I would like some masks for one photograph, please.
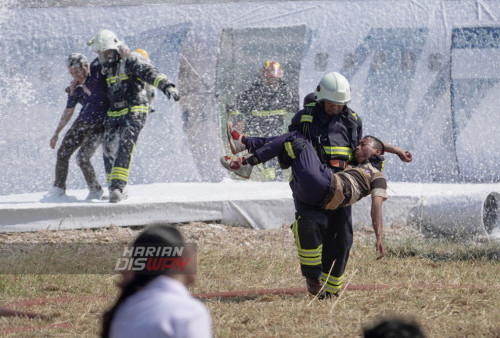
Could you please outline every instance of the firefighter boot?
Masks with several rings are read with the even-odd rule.
[[[237,175],[244,178],[249,178],[251,174],[253,167],[252,165],[248,164],[245,160],[245,157],[229,156],[221,156],[220,160],[221,164],[228,170],[233,172]],[[243,162],[245,161],[245,164]]]
[[[333,292],[325,292],[325,297],[329,299],[335,297],[339,297],[339,293],[337,292],[331,293]]]
[[[228,121],[226,124],[226,128],[228,140],[231,150],[232,154],[236,154],[245,150],[246,150],[246,146],[242,141],[243,137],[244,137],[239,130],[235,128],[232,122]]]
[[[322,289],[322,285],[321,282],[319,278],[314,278],[306,277],[306,283],[308,292],[313,296],[318,297],[316,298],[321,299],[325,298],[325,293]]]

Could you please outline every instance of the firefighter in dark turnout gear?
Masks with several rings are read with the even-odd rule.
[[[327,295],[337,295],[342,286],[345,270],[353,240],[351,206],[342,207],[334,210],[322,210],[304,203],[297,198],[293,198],[296,210],[296,220],[292,226],[292,230],[296,239],[302,274],[306,277],[306,284],[310,293],[316,295],[323,285]],[[314,93],[314,99],[306,100],[304,109],[298,112],[292,119],[289,131],[301,131],[312,143],[321,161],[334,173],[344,170],[353,158],[353,152],[362,137],[362,123],[360,117],[345,105],[351,101],[350,87],[346,78],[338,73],[332,72],[323,76]],[[384,144],[386,152],[396,153],[404,162],[411,162],[411,154],[402,149],[388,144]]]
[[[246,134],[250,136],[270,137],[282,133],[286,131],[286,115],[297,112],[299,106],[298,97],[294,95],[283,78],[283,70],[279,62],[268,60],[264,64],[257,80],[246,90],[237,96],[235,106],[230,106],[229,113],[231,119],[241,131],[244,129]],[[264,175],[265,180],[278,180],[282,178],[282,172],[277,166],[277,161],[273,160],[259,166]]]
[[[332,210],[352,204],[369,195],[372,197],[371,214],[373,227],[376,237],[376,248],[379,253],[378,259],[382,258],[385,252],[382,235],[383,228],[382,215],[382,202],[387,199],[385,175],[381,172],[384,156],[384,146],[380,140],[372,136],[364,136],[355,148],[353,163],[344,170],[334,173],[324,164],[320,160],[310,141],[299,131],[295,131],[283,135],[267,138],[238,136],[234,133],[227,134],[232,145],[236,156],[227,155],[220,158],[221,164],[227,169],[242,177],[249,178],[252,172],[253,166],[279,156],[281,165],[292,167],[292,178],[290,185],[294,198],[310,206],[328,210]],[[250,150],[251,154],[241,156],[236,154],[245,149]],[[297,248],[301,251],[301,245],[297,242]],[[298,236],[294,234],[297,241]]]
[[[168,80],[167,76],[161,73],[137,52],[130,52],[129,48],[117,38],[115,34],[108,30],[101,30],[89,43],[97,54],[105,75],[108,87],[108,93],[110,104],[105,124],[104,152],[104,161],[109,189],[109,201],[115,203],[127,197],[125,189],[128,181],[131,164],[132,156],[139,134],[145,124],[149,108],[149,100],[145,86],[146,82],[161,90],[167,97],[178,101],[180,97],[173,83]]]
[[[342,172],[353,158],[353,152],[360,143],[362,136],[362,125],[359,116],[345,105],[351,100],[349,82],[340,74],[334,72],[324,75],[315,92],[306,96],[303,109],[295,115],[289,128],[290,134],[270,138],[246,137],[229,121],[226,127],[228,140],[233,155],[247,150],[251,155],[241,157],[223,156],[220,161],[226,168],[244,178],[249,178],[252,170],[252,161],[257,157],[261,161],[266,161],[270,158],[277,155],[281,166],[285,168],[292,165],[293,156],[287,156],[288,151],[277,154],[275,146],[287,148],[287,138],[298,133],[310,141],[309,147],[318,154],[315,160],[308,152],[299,168],[292,170],[291,184],[296,210],[296,221],[292,226],[298,251],[302,273],[306,278],[308,292],[316,296],[322,288],[322,281],[327,295],[337,294],[342,287],[343,277],[352,242],[352,223],[350,206],[336,198],[335,194],[324,199],[325,188],[330,182],[328,178],[334,176],[345,176],[337,173]],[[403,162],[409,162],[413,159],[410,153],[392,145],[383,143],[384,152],[396,153]],[[350,201],[363,189],[353,189],[357,193],[350,193],[342,188],[337,190]],[[382,157],[369,160],[381,172],[384,164]],[[315,161],[321,162],[321,166],[311,165]],[[377,243],[383,239],[377,235]],[[323,201],[329,201],[325,206]]]

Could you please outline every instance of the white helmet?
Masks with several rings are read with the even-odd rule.
[[[314,94],[315,96],[315,100],[319,102],[320,101],[326,100],[336,104],[346,104],[351,101],[350,86],[348,80],[342,75],[336,72],[330,72],[322,77],[318,85]]]
[[[103,52],[107,50],[114,50],[119,51],[119,41],[115,33],[109,30],[104,29],[98,32],[97,34],[89,43],[92,47],[94,52],[98,53]]]

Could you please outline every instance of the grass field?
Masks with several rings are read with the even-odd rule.
[[[426,239],[410,227],[394,227],[385,231],[387,254],[382,260],[375,260],[374,236],[370,230],[361,229],[355,230],[355,241],[344,280],[347,289],[342,292],[340,297],[326,300],[313,300],[305,292],[287,295],[266,295],[231,298],[211,298],[203,301],[212,314],[215,337],[361,337],[363,328],[383,318],[396,316],[414,319],[419,323],[428,337],[500,337],[500,242],[483,239],[462,243]],[[219,224],[192,223],[178,226],[188,242],[198,244],[198,280],[191,291],[195,294],[216,292],[304,287],[291,232],[288,228],[261,230],[230,227]],[[0,305],[13,310],[44,314],[47,318],[37,319],[22,317],[0,317],[0,336],[98,336],[101,315],[113,302],[118,292],[115,274],[0,274]],[[39,262],[48,261],[52,264],[72,264],[53,255],[45,257],[30,248],[42,243],[95,243],[91,252],[74,252],[81,270],[86,271],[85,264],[108,264],[102,258],[115,243],[130,243],[140,229],[111,227],[107,229],[49,232],[0,234],[0,269],[21,260],[25,264],[44,265]],[[10,248],[13,243],[29,245],[18,252],[7,254],[1,251]]]

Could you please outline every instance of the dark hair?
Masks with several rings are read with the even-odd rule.
[[[84,55],[77,53],[73,53],[68,56],[66,63],[68,68],[73,67],[78,67],[83,69],[84,68],[89,64],[87,59]]]
[[[152,244],[162,246],[168,246],[183,245],[184,242],[181,234],[177,229],[167,224],[159,223],[151,225],[138,235],[133,244],[134,247],[148,246]],[[158,274],[150,273],[135,273],[133,279],[123,287],[122,292],[116,302],[103,316],[101,337],[109,337],[112,321],[115,314],[120,305],[129,297],[136,293],[141,288],[160,275],[168,275],[168,272],[163,272]]]
[[[379,155],[383,155],[385,151],[385,149],[384,145],[382,141],[376,137],[369,135],[362,137],[365,138],[369,138],[373,140],[373,147],[381,151],[381,154]]]
[[[382,320],[370,328],[364,328],[364,338],[426,338],[419,326],[417,322],[413,320],[407,320],[399,318],[393,318],[389,319]]]

